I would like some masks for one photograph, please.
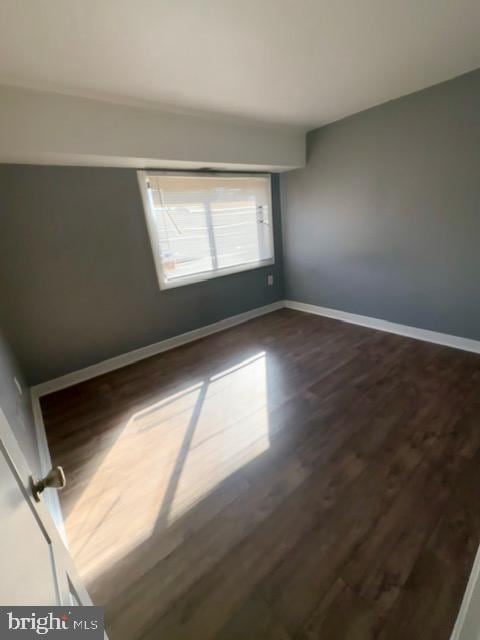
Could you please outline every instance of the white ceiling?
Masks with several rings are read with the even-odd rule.
[[[197,110],[263,121],[311,128],[480,67],[480,0],[22,0],[0,0],[0,83],[99,97],[116,101],[133,101],[154,106]]]

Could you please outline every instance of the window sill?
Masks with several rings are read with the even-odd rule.
[[[228,275],[254,270],[273,265],[275,264],[274,257],[260,262],[244,264],[204,273],[190,276],[180,277],[177,279],[166,282],[159,279],[160,290],[166,290],[186,286],[192,284],[204,282]]]

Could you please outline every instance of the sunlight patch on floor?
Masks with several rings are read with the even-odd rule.
[[[99,464],[81,495],[72,507],[66,520],[66,525],[70,547],[83,578],[88,582],[155,534],[165,531],[215,489],[226,478],[269,448],[268,400],[266,354],[262,351],[255,356],[190,387],[151,404],[130,417],[117,440]]]

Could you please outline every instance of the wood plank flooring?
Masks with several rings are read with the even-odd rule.
[[[480,538],[480,513],[477,490],[480,485],[480,356],[285,309],[43,398],[42,407],[53,461],[64,466],[69,484],[61,496],[72,554],[95,602],[104,605],[110,640],[263,640],[397,640],[449,640]]]

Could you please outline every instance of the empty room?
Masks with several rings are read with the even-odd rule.
[[[0,638],[73,637],[125,640],[480,640],[480,4],[471,0],[303,0],[299,2],[264,0],[84,0],[0,1]]]

